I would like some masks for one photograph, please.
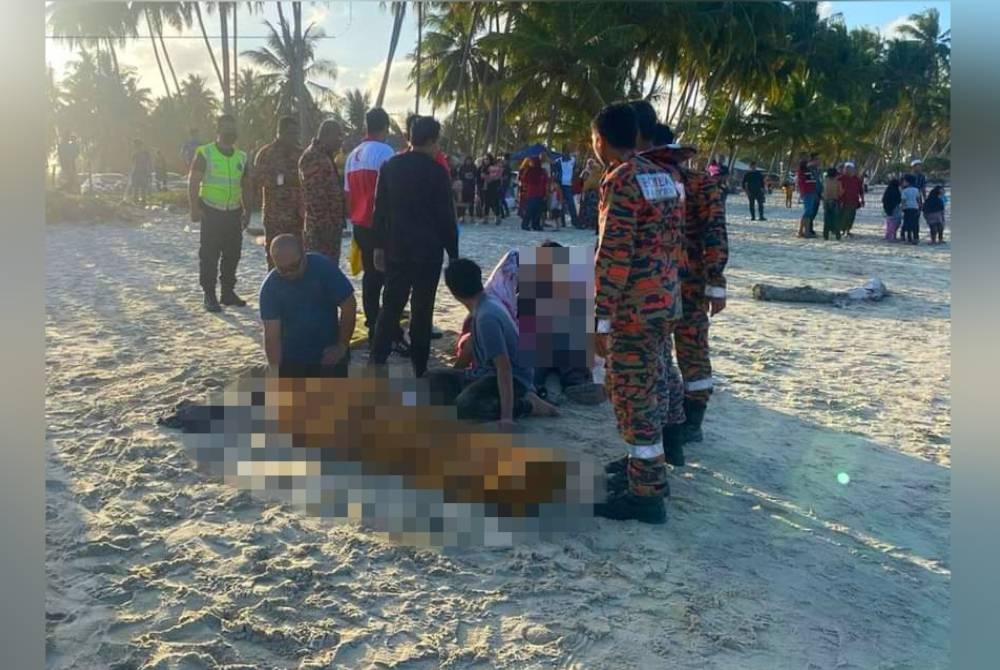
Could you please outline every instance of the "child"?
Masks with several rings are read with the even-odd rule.
[[[915,185],[915,178],[910,175],[905,175],[902,181],[903,188],[901,193],[902,199],[903,221],[903,229],[906,242],[914,245],[919,244],[919,224],[921,204],[920,191]]]
[[[823,236],[824,240],[828,240],[831,232],[835,235],[837,240],[841,240],[841,231],[839,225],[839,220],[841,208],[839,201],[842,191],[842,186],[838,178],[839,174],[836,168],[830,167],[826,173],[823,188],[824,223]]]
[[[924,217],[929,227],[931,239],[930,245],[943,243],[944,209],[943,188],[940,186],[935,186],[931,191],[923,205]]]
[[[561,223],[555,225],[558,227],[565,227],[565,219],[562,210],[562,194],[557,182],[553,181],[550,189],[549,208],[549,218],[555,221],[559,221]]]
[[[785,203],[786,208],[792,208],[792,204],[794,191],[794,183],[790,179],[785,181],[783,188],[785,196]]]
[[[899,229],[902,217],[901,203],[902,199],[900,187],[900,181],[897,179],[891,179],[887,186],[882,199],[883,210],[886,216],[885,223],[885,241],[895,242],[898,229]]]

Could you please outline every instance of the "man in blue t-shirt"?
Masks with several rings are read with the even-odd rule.
[[[514,419],[526,416],[557,416],[557,409],[537,396],[533,387],[533,372],[519,364],[517,326],[504,305],[483,290],[481,268],[470,259],[456,259],[450,262],[445,272],[445,282],[454,297],[469,310],[472,318],[471,330],[472,350],[475,364],[471,370],[431,370],[427,374],[435,404],[456,404],[459,418],[483,421],[499,421],[500,429],[510,429]]]
[[[284,377],[346,377],[349,358],[349,346],[354,330],[356,315],[356,302],[352,285],[336,264],[321,254],[311,252],[304,253],[301,241],[293,235],[283,233],[272,240],[270,251],[275,264],[262,283],[259,296],[260,314],[264,327],[264,347],[269,366]]]

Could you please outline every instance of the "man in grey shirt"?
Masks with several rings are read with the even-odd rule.
[[[557,416],[557,409],[537,396],[532,385],[533,372],[519,365],[517,327],[506,308],[497,300],[483,291],[481,268],[469,259],[457,259],[448,264],[445,274],[446,284],[456,299],[468,308],[472,316],[471,336],[474,365],[468,370],[431,370],[427,374],[435,404],[456,404],[459,418],[483,421],[498,421],[501,429],[512,428],[514,419],[526,416]]]

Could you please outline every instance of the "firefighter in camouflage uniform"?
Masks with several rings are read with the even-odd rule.
[[[634,111],[627,105],[615,104],[602,109],[592,124],[593,149],[607,169],[600,187],[599,238],[595,260],[595,315],[597,319],[597,353],[607,359],[606,385],[626,454],[623,487],[610,482],[607,501],[596,506],[596,515],[614,519],[635,519],[649,523],[665,523],[666,511],[663,499],[667,484],[661,428],[665,412],[658,400],[658,387],[665,376],[663,351],[672,323],[680,317],[681,299],[676,252],[680,241],[680,213],[677,187],[669,172],[635,153],[637,125]]]

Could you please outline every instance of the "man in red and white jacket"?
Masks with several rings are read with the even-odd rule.
[[[381,108],[373,108],[366,113],[366,135],[362,142],[349,154],[345,162],[345,177],[344,188],[347,204],[348,218],[352,226],[352,234],[362,253],[363,276],[362,281],[362,299],[366,325],[371,343],[380,308],[384,277],[374,266],[373,254],[376,246],[372,221],[377,181],[380,167],[394,155],[394,151],[385,141],[389,131],[389,115]]]

